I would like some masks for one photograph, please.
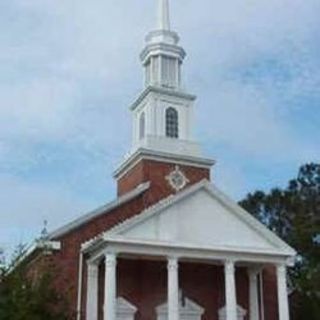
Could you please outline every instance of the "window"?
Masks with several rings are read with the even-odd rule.
[[[177,138],[179,137],[178,118],[178,114],[177,110],[171,107],[166,110],[166,136],[172,138]]]
[[[139,138],[142,139],[145,137],[145,114],[144,112],[140,115],[139,126]]]

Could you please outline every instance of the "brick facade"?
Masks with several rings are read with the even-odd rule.
[[[175,163],[168,163],[151,160],[142,160],[134,166],[134,167],[118,180],[118,197],[130,191],[142,183],[147,182],[151,182],[151,191],[149,195],[151,202],[157,201],[169,195],[174,192],[167,182],[166,177],[175,169],[176,165]],[[208,169],[184,165],[179,165],[180,170],[183,172],[189,181],[188,186],[196,183],[204,179],[210,180],[210,170]]]

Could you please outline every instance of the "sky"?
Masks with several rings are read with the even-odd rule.
[[[15,245],[29,242],[40,234],[45,219],[51,230],[115,198],[115,184],[112,173],[129,149],[131,142],[131,122],[129,106],[142,90],[142,70],[138,56],[143,48],[145,35],[156,26],[156,0],[0,0],[0,247],[9,250]],[[212,180],[220,188],[236,200],[240,200],[249,192],[283,186],[296,175],[300,164],[313,161],[319,162],[320,154],[320,0],[171,0],[171,12],[172,28],[179,33],[182,45],[188,54],[183,71],[184,85],[187,91],[198,96],[195,108],[195,139],[201,143],[205,155],[218,161],[212,172]]]

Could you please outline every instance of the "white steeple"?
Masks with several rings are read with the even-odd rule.
[[[158,0],[158,29],[161,30],[170,30],[170,23],[169,4],[169,0]]]
[[[187,93],[182,90],[181,81],[181,71],[182,65],[185,55],[183,48],[178,45],[179,39],[178,34],[170,29],[169,0],[157,0],[158,4],[158,13],[156,30],[150,31],[146,38],[146,45],[141,54],[141,59],[145,75],[145,90],[132,106],[132,110],[134,115],[133,134],[133,152],[141,148],[164,152],[177,153],[192,156],[199,156],[200,152],[197,144],[192,141],[192,112],[195,96]]]
[[[146,36],[146,44],[140,56],[144,71],[144,90],[132,105],[131,109],[133,118],[133,139],[132,148],[124,162],[115,174],[116,178],[120,176],[140,157],[150,157],[176,163],[181,162],[203,167],[210,167],[213,162],[203,158],[199,144],[193,140],[193,105],[196,97],[184,91],[181,84],[181,70],[185,54],[184,49],[178,45],[179,37],[176,32],[172,31],[170,25],[169,0],[158,0],[158,14],[156,28]]]

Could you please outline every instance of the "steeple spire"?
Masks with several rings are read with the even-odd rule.
[[[169,4],[169,0],[158,0],[158,29],[161,30],[165,30],[169,31],[170,29],[170,21]]]

